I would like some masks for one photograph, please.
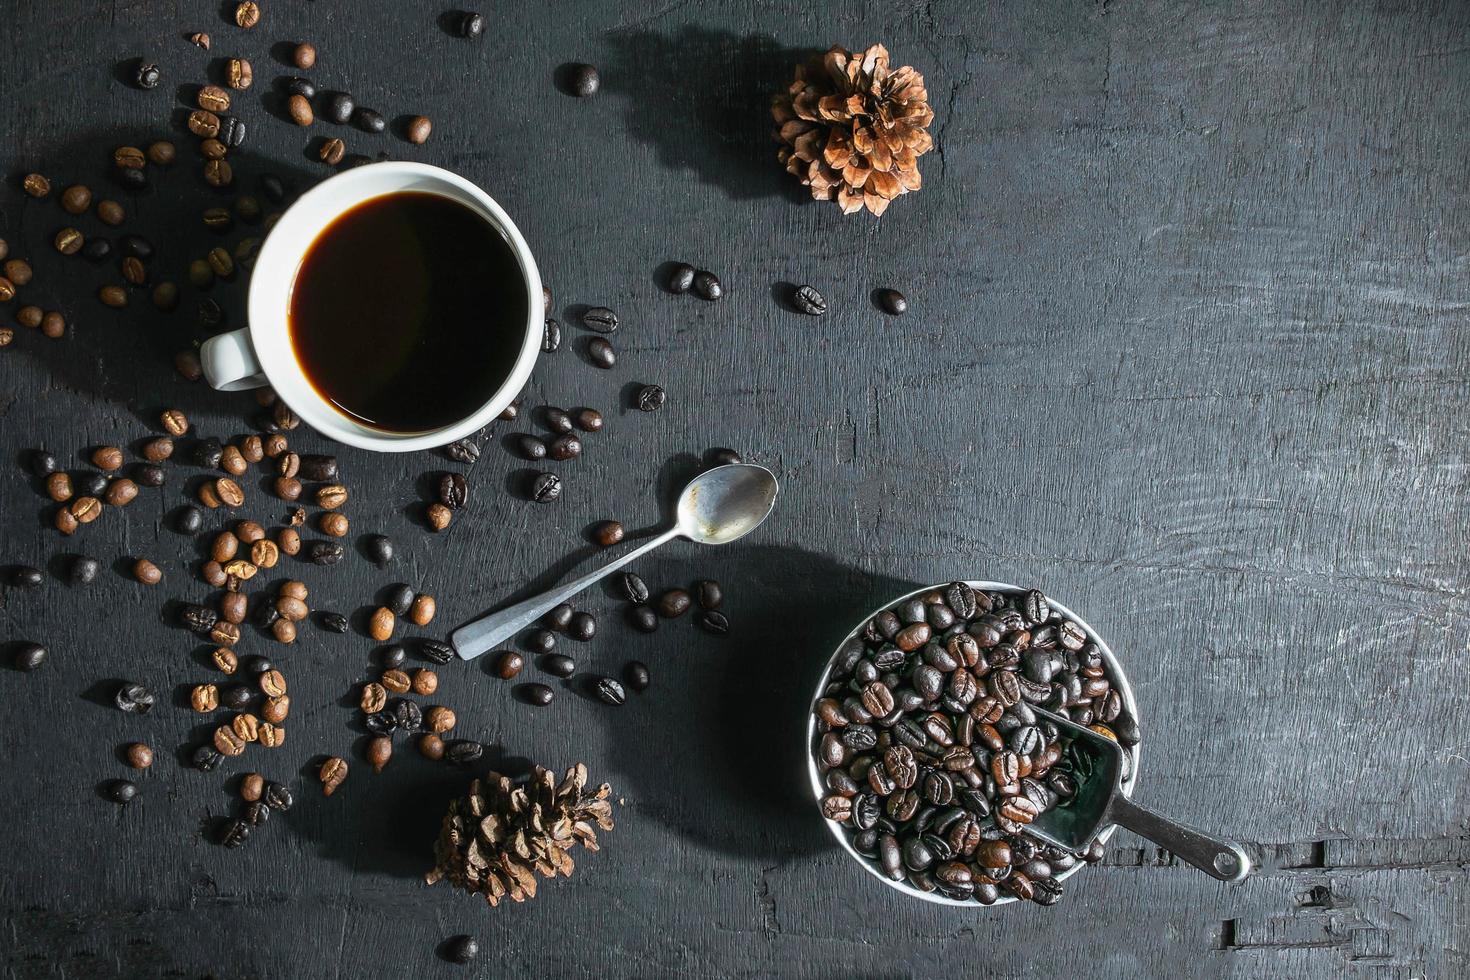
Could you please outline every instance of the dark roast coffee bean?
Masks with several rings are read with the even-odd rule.
[[[119,240],[119,248],[124,255],[134,257],[144,261],[150,260],[154,252],[153,246],[143,237],[135,234],[123,235]]]
[[[719,609],[723,601],[723,592],[718,582],[713,580],[702,580],[696,583],[695,592],[698,601],[701,607],[707,610]]]
[[[636,396],[636,404],[640,411],[647,412],[654,412],[663,407],[666,402],[666,392],[662,387],[656,384],[648,384],[640,388]]]
[[[615,351],[610,343],[602,337],[597,337],[590,342],[587,349],[589,357],[594,365],[603,369],[610,369],[616,364],[617,356]]]
[[[246,135],[246,124],[236,116],[222,116],[220,120],[220,126],[217,138],[228,147],[237,148],[245,143]]]
[[[722,284],[718,278],[711,272],[701,270],[695,273],[692,283],[692,288],[699,297],[708,301],[716,301],[722,298],[724,292]]]
[[[610,548],[623,540],[624,530],[622,524],[617,521],[603,521],[592,529],[592,539],[605,548]]]
[[[356,127],[366,132],[375,134],[382,133],[386,128],[386,122],[383,116],[375,110],[359,106],[352,111],[352,122]]]
[[[108,258],[112,250],[110,242],[106,238],[95,237],[87,240],[81,252],[84,258],[94,262],[101,262]]]
[[[355,108],[355,104],[350,94],[343,92],[334,92],[327,96],[321,110],[323,117],[334,124],[342,125],[348,122]]]
[[[268,821],[270,812],[268,807],[259,801],[247,803],[243,819],[254,828]]]
[[[622,572],[618,579],[619,591],[623,598],[632,603],[646,603],[650,595],[649,589],[642,579],[633,572]]]
[[[523,644],[530,652],[543,654],[551,652],[556,647],[556,638],[554,633],[545,629],[532,630],[525,638]]]
[[[301,479],[314,482],[336,482],[339,478],[339,465],[336,456],[321,454],[299,454],[299,468],[296,475]]]
[[[615,312],[608,308],[599,306],[590,308],[583,314],[582,319],[585,326],[592,330],[606,334],[611,334],[617,331],[620,323]]]
[[[569,434],[559,436],[548,444],[547,451],[550,458],[556,461],[566,461],[579,457],[582,450],[582,443],[576,435]]]
[[[457,462],[466,463],[475,463],[480,457],[480,447],[469,438],[451,443],[444,447],[444,451],[449,458]]]
[[[94,581],[100,570],[100,563],[97,559],[80,555],[73,558],[68,568],[68,581],[74,585],[85,585],[90,584]]]
[[[407,649],[401,644],[392,644],[382,648],[379,653],[379,663],[386,670],[392,670],[402,668],[407,658]]]
[[[484,747],[482,743],[471,740],[462,739],[450,742],[445,751],[445,757],[452,763],[459,766],[470,766],[479,761],[484,753]]]
[[[603,677],[596,682],[595,690],[598,698],[606,704],[616,706],[624,704],[626,700],[626,693],[621,683],[611,677]]]
[[[676,618],[687,612],[691,604],[691,598],[688,592],[682,589],[676,588],[668,590],[661,595],[658,601],[658,612],[666,618]]]
[[[44,577],[40,569],[33,566],[17,566],[11,570],[10,583],[14,586],[22,588],[33,588],[42,584]]]
[[[529,434],[521,434],[516,437],[515,445],[517,453],[526,460],[535,461],[545,458],[547,454],[547,447],[545,442],[536,436]]]
[[[638,661],[630,661],[625,668],[625,676],[628,686],[635,692],[641,692],[647,689],[650,683],[650,672],[646,665]]]
[[[202,771],[212,771],[218,767],[223,760],[223,755],[210,744],[202,744],[192,753],[191,763],[194,767]]]
[[[562,482],[560,478],[552,473],[543,472],[536,475],[531,482],[530,496],[533,501],[540,503],[547,503],[555,501],[560,498],[562,491]]]
[[[317,619],[320,626],[327,631],[344,635],[349,629],[349,623],[347,617],[339,613],[328,611],[322,611],[317,614]]]
[[[203,515],[200,509],[192,505],[185,505],[176,511],[174,517],[174,524],[178,531],[187,534],[196,534],[202,529]]]
[[[552,406],[548,406],[543,409],[543,420],[547,428],[558,434],[565,434],[573,431],[574,424],[569,413],[559,408]]]
[[[552,675],[563,678],[569,677],[575,672],[576,664],[572,657],[561,654],[551,654],[544,657],[542,661],[542,668]]]
[[[708,455],[709,465],[714,466],[720,466],[742,463],[742,457],[734,450],[726,448],[716,448],[709,451]]]
[[[115,175],[120,185],[129,190],[140,191],[146,188],[148,184],[148,176],[143,170],[135,168],[126,168],[115,171]]]
[[[390,702],[388,709],[392,714],[399,730],[409,733],[417,732],[422,728],[423,720],[422,710],[415,701],[405,698],[398,698]]]
[[[394,556],[394,547],[390,538],[381,534],[375,534],[367,537],[363,545],[364,549],[369,560],[381,567],[390,562]]]
[[[431,639],[420,639],[417,643],[418,652],[421,657],[437,665],[444,665],[450,663],[454,658],[454,650],[448,643]]]
[[[139,89],[150,90],[157,88],[162,78],[162,72],[157,64],[150,62],[140,62],[136,67],[134,74],[134,82]]]
[[[544,319],[542,346],[543,353],[555,353],[561,345],[561,328],[559,322],[553,318],[548,317]]]
[[[317,93],[313,81],[303,77],[285,77],[281,83],[284,93],[288,96],[300,96],[305,99],[313,99]]]
[[[542,623],[546,628],[556,632],[565,632],[570,623],[574,613],[574,609],[570,603],[560,603],[542,617]]]
[[[791,297],[792,305],[800,312],[807,315],[816,316],[824,315],[828,309],[827,301],[815,288],[809,285],[803,285],[796,288]]]
[[[896,289],[888,288],[882,288],[877,291],[876,296],[880,308],[885,312],[891,315],[903,315],[907,309],[907,302],[905,296]]]
[[[411,607],[415,594],[414,588],[406,584],[401,583],[388,587],[384,597],[384,605],[398,617],[403,617],[407,615]]]
[[[696,270],[691,266],[685,263],[676,263],[669,272],[669,277],[667,281],[667,288],[671,293],[680,294],[687,292],[693,286]]]
[[[546,685],[538,683],[529,683],[521,686],[519,693],[528,703],[538,706],[547,706],[555,699],[555,692]]]
[[[219,840],[220,844],[229,849],[236,849],[242,846],[249,838],[251,830],[251,825],[247,820],[240,818],[234,818],[227,822],[220,833]]]
[[[380,737],[392,737],[399,728],[397,719],[393,712],[385,709],[367,714],[363,719],[364,725],[371,734]]]
[[[153,694],[146,689],[143,685],[132,682],[125,682],[115,691],[114,704],[122,711],[135,714],[147,714],[152,708],[155,701]]]
[[[156,464],[143,464],[136,467],[133,472],[133,479],[140,487],[155,488],[163,486],[166,481],[166,471],[160,466]]]
[[[575,64],[569,67],[566,77],[567,83],[570,93],[580,98],[590,97],[596,93],[600,86],[600,77],[595,67],[589,64]]]
[[[46,647],[40,644],[31,642],[25,642],[18,647],[15,653],[14,665],[19,670],[29,672],[37,669],[44,663],[48,652]]]
[[[658,626],[658,618],[653,609],[646,605],[638,604],[629,607],[627,615],[629,624],[641,632],[648,633],[654,632]]]
[[[463,965],[471,962],[479,955],[479,946],[475,939],[467,935],[460,935],[450,939],[445,948],[445,954],[451,962]],[[461,36],[470,37],[478,37],[483,28],[482,26],[476,27],[473,33],[465,33],[465,29],[462,25],[460,29]],[[474,18],[478,23],[479,15],[475,14],[467,14],[465,18]]]
[[[577,612],[571,619],[567,628],[567,633],[572,639],[582,642],[590,641],[596,633],[596,618],[590,612]]]
[[[94,471],[85,471],[72,475],[72,482],[75,493],[79,496],[100,497],[105,495],[108,483],[107,476]]]
[[[219,468],[223,455],[223,446],[219,439],[212,437],[198,440],[193,445],[189,454],[194,465],[209,469]]]
[[[138,789],[134,782],[124,779],[116,779],[108,782],[105,788],[106,797],[112,802],[122,805],[130,803],[137,797]]]
[[[39,478],[44,478],[57,471],[58,465],[54,455],[44,450],[33,450],[27,457],[29,468],[33,475]]]
[[[442,474],[438,482],[438,498],[441,503],[452,509],[457,509],[466,505],[468,494],[468,485],[464,474],[455,472]]]
[[[314,541],[306,546],[306,560],[315,565],[336,565],[348,551],[335,541]]]
[[[238,711],[243,710],[249,706],[254,699],[255,693],[252,688],[244,684],[235,684],[227,687],[220,693],[220,704],[226,708]]]
[[[708,632],[718,635],[729,634],[729,623],[726,615],[714,610],[705,610],[696,619],[697,624]]]

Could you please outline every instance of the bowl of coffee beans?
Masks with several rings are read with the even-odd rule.
[[[1101,857],[1110,826],[1079,854],[1028,835],[1025,828],[1041,813],[1069,803],[1093,758],[1032,707],[1042,707],[1113,739],[1125,748],[1123,792],[1131,797],[1136,782],[1139,735],[1136,704],[1124,673],[1107,643],[1067,607],[1036,590],[991,581],[959,581],[915,590],[885,606],[858,625],[840,644],[818,682],[808,726],[810,780],[823,817],[834,838],[870,874],[899,891],[932,902],[953,905],[991,905],[1027,900],[1050,906],[1060,899],[1065,879]]]

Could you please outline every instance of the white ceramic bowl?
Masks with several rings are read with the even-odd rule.
[[[827,794],[817,757],[817,748],[820,738],[817,727],[816,704],[824,696],[836,656],[849,641],[858,636],[873,617],[910,599],[945,586],[948,582],[920,588],[891,600],[868,614],[839,642],[820,677],[809,706],[807,732],[807,758],[810,781],[816,803],[814,812],[843,849],[870,875],[887,886],[909,896],[933,903],[979,909],[992,908],[1020,900],[1004,892],[989,907],[973,900],[956,900],[936,892],[923,892],[904,881],[895,881],[886,876],[876,862],[857,852],[843,826],[822,816],[819,803]],[[1107,643],[1081,617],[1047,594],[1049,607],[1080,625],[1090,640],[1096,643],[1106,666],[1109,678],[1122,698],[1125,713],[1138,720],[1137,706],[1125,673]],[[1129,773],[1123,784],[1123,793],[1131,798],[1137,782],[1139,768],[1139,746],[1125,748],[1130,757]],[[967,584],[978,591],[1023,593],[1028,590],[1009,584],[989,581],[967,580]],[[1064,881],[1087,865],[1080,861],[1072,867],[1056,875],[1057,881]],[[1109,826],[1099,834],[1098,841],[1105,842],[1116,828]]]

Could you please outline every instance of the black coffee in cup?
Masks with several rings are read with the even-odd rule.
[[[485,217],[465,205],[438,194],[408,191],[368,199],[339,216],[315,238],[298,267],[291,292],[288,318],[291,346],[303,373],[321,397],[364,425],[395,433],[421,432],[450,425],[478,411],[511,376],[525,339],[530,300],[521,266],[510,244]]]

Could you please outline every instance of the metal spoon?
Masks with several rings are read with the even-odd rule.
[[[450,638],[460,658],[468,661],[496,647],[534,623],[547,612],[613,572],[672,539],[681,536],[699,544],[724,545],[741,538],[762,523],[774,507],[779,488],[776,478],[768,469],[754,464],[737,463],[714,467],[694,479],[682,491],[677,505],[675,525],[655,538],[592,573],[464,625],[452,633]]]
[[[1026,827],[1026,832],[1044,841],[1076,852],[1086,847],[1107,825],[1118,824],[1164,847],[1192,865],[1223,881],[1240,881],[1252,871],[1249,857],[1238,844],[1214,837],[1176,822],[1130,800],[1121,790],[1124,759],[1122,746],[1106,737],[1047,710],[1032,705],[1034,712],[1073,736],[1091,764],[1089,772],[1077,773],[1077,791],[1069,802],[1046,811]]]

